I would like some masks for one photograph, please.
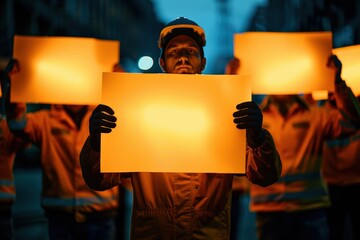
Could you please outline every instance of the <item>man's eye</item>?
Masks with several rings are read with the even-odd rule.
[[[194,55],[198,54],[200,52],[196,49],[189,49],[188,53]]]

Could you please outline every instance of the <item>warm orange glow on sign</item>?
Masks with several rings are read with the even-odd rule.
[[[174,106],[168,105],[161,103],[155,103],[154,106],[149,106],[144,108],[142,121],[150,129],[155,130],[160,133],[163,132],[167,134],[172,135],[185,136],[190,133],[199,133],[207,131],[208,127],[208,122],[206,114],[200,109],[185,107],[174,108]]]
[[[348,47],[337,48],[333,49],[333,53],[338,56],[342,63],[342,78],[346,81],[347,85],[351,88],[355,95],[360,95],[360,45],[355,45],[353,46],[346,46]]]
[[[103,73],[103,103],[112,107],[118,119],[117,126],[111,133],[102,135],[101,150],[101,172],[203,172],[226,173],[244,173],[246,149],[245,131],[237,129],[234,123],[232,114],[236,111],[237,104],[251,99],[250,79],[235,75],[195,75],[173,74],[142,74],[120,73]]]
[[[327,100],[328,98],[328,91],[326,90],[318,90],[320,91],[316,91],[312,92],[312,98],[315,100]]]
[[[120,45],[118,41],[100,40],[89,38],[67,37],[43,37],[21,36],[15,36],[14,41],[14,58],[20,59],[21,71],[13,77],[11,93],[11,102],[18,102],[56,103],[63,104],[98,104],[101,100],[101,90],[102,72],[111,72],[114,64],[119,61],[119,49]]]
[[[289,94],[310,93],[315,90],[333,90],[333,74],[331,70],[326,67],[327,59],[331,53],[332,45],[332,36],[330,32],[295,33],[266,32],[249,32],[241,34],[235,34],[234,39],[234,55],[241,61],[239,74],[251,76],[252,82],[252,90],[254,94]]]

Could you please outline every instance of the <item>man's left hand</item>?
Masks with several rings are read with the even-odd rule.
[[[262,130],[262,126],[263,118],[262,112],[258,105],[254,101],[245,102],[241,103],[236,106],[237,111],[233,113],[234,120],[233,120],[236,125],[237,129],[246,129],[247,142],[250,147],[254,148],[259,146],[263,143],[264,139],[264,135]]]

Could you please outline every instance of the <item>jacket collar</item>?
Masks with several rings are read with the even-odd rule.
[[[260,105],[260,108],[264,111],[270,110],[269,109],[270,105],[274,104],[275,99],[271,96],[273,95],[270,95],[266,96]],[[299,107],[300,108],[307,110],[311,109],[310,108],[309,104],[300,96],[299,95],[295,95],[293,96],[295,101]]]

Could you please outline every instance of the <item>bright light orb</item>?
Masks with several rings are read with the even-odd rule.
[[[148,70],[152,67],[154,62],[152,58],[149,56],[144,56],[139,59],[138,64],[139,69],[144,70]]]

